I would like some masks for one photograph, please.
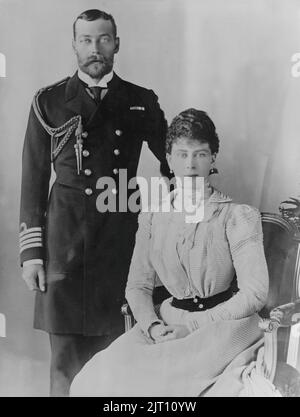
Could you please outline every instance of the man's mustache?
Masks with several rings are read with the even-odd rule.
[[[96,62],[103,63],[101,64],[106,63],[110,61],[106,58],[104,57],[100,57],[98,58],[95,57],[88,59],[86,63],[86,65],[92,64],[92,63]]]

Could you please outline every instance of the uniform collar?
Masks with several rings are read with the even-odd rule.
[[[81,103],[81,97],[77,96],[80,95],[85,90],[81,81],[78,76],[78,71],[76,71],[74,75],[69,79],[66,85],[65,95],[65,99],[67,102],[69,101],[78,99],[78,102]],[[110,82],[107,96],[109,95],[109,91],[113,90],[114,91],[118,90],[119,89],[122,82],[122,80],[118,77],[116,73],[113,72],[113,76]],[[77,105],[75,110],[79,112],[78,108],[81,107]]]
[[[108,88],[107,84],[112,80],[114,74],[113,71],[103,76],[101,80],[97,83],[87,74],[82,71],[83,70],[78,69],[78,78],[86,84],[87,84],[88,87],[93,87],[95,86],[103,88]]]

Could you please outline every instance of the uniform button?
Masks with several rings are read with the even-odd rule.
[[[84,157],[88,157],[90,155],[89,151],[85,149],[84,151],[83,149],[83,153],[82,153]]]
[[[93,190],[90,188],[86,188],[85,190],[85,194],[89,196],[93,194]]]
[[[89,169],[85,169],[84,172],[84,173],[86,176],[90,176],[92,173],[93,172]]]
[[[112,194],[116,195],[117,194],[117,190],[118,189],[114,188],[111,190]]]
[[[117,129],[115,132],[115,133],[117,136],[121,136],[123,132],[121,130]]]
[[[115,155],[120,155],[120,150],[118,149],[114,149],[114,151],[113,151]]]
[[[205,306],[203,304],[199,304],[198,308],[201,309]]]
[[[113,172],[115,175],[118,174],[119,171],[116,167],[115,169],[114,167]]]
[[[85,138],[89,137],[88,136],[88,131],[87,133],[86,131],[82,133],[82,137]]]

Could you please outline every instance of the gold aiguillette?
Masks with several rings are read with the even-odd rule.
[[[83,144],[82,133],[83,131],[81,119],[78,124],[78,126],[75,133],[76,140],[76,144],[74,145],[76,157],[77,169],[77,173],[79,176],[82,169],[82,152]]]

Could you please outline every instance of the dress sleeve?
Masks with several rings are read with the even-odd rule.
[[[195,330],[205,323],[222,320],[232,320],[246,317],[260,310],[266,302],[268,293],[269,282],[267,265],[264,253],[262,227],[260,214],[258,210],[252,207],[245,205],[236,205],[233,209],[226,223],[226,233],[229,244],[231,255],[236,273],[239,291],[229,300],[211,309],[202,312],[188,313],[186,316],[186,322],[191,331]]]
[[[158,317],[155,312],[152,297],[155,282],[156,274],[150,259],[150,249],[151,225],[153,213],[141,212],[138,219],[139,225],[136,236],[135,246],[131,262],[126,289],[126,297],[135,318],[143,331],[149,336],[148,330],[152,323],[159,321]]]

